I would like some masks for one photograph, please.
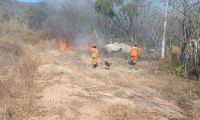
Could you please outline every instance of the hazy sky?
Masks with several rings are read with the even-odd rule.
[[[24,2],[35,3],[40,1],[42,0],[18,0],[16,1]]]
[[[162,0],[153,0],[155,6],[159,8],[163,8],[163,5],[160,1]],[[22,2],[35,3],[42,1],[43,0],[18,0],[16,1]],[[78,0],[79,2],[83,2],[84,3],[83,1],[85,0]],[[59,0],[57,1],[61,1],[63,0]],[[52,3],[52,0],[51,1],[50,3]],[[53,3],[54,4],[57,2]],[[73,0],[75,1],[77,0]],[[53,0],[53,2],[54,2],[54,1]]]

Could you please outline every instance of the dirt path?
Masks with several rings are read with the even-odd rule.
[[[54,50],[50,50],[38,53],[38,57],[40,60],[40,64],[37,72],[37,76],[34,82],[35,86],[35,96],[34,103],[35,103],[30,116],[28,116],[28,120],[167,120],[184,119],[183,111],[172,103],[163,99],[156,87],[159,83],[154,77],[145,75],[146,70],[139,70],[131,69],[126,65],[121,65],[114,67],[110,70],[107,70],[102,67],[92,70],[89,64],[90,60],[85,57],[79,57],[72,52],[64,53]]]

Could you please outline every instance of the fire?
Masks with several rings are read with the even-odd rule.
[[[61,41],[58,45],[58,48],[62,50],[71,50],[72,49],[67,43],[62,41],[62,43]]]
[[[91,47],[89,46],[91,45],[84,43],[86,44],[78,45],[73,45],[75,46],[67,44],[67,43],[63,41],[58,44],[58,48],[61,50],[68,51],[78,50],[84,52],[89,52]]]
[[[90,45],[85,43],[86,44],[77,45],[75,46],[76,50],[78,50],[84,52],[89,52],[90,50]]]
[[[86,52],[90,51],[90,46],[87,44],[83,45],[80,47],[80,50]]]

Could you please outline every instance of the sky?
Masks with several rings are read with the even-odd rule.
[[[20,2],[21,2],[34,3],[40,2],[42,0],[16,0]]]
[[[154,2],[155,6],[159,8],[159,9],[163,9],[163,5],[160,1],[162,0],[154,0]],[[41,1],[43,0],[18,0],[16,1],[23,2],[32,3],[36,3]],[[83,0],[81,0],[81,1],[82,1]],[[80,2],[80,1],[79,0],[79,2]]]

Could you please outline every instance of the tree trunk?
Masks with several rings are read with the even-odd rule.
[[[129,39],[128,35],[125,29],[121,26],[112,18],[111,17],[112,20],[119,28],[125,36],[128,40]]]
[[[170,0],[166,0],[165,3],[165,18],[164,25],[163,38],[162,42],[161,55],[161,59],[164,59],[165,57],[165,43],[166,39],[165,41],[166,37],[166,32],[167,22],[167,18],[168,12],[167,14],[168,10],[168,1]]]
[[[109,24],[109,39],[111,45],[113,43],[112,38],[112,21],[110,19]]]

